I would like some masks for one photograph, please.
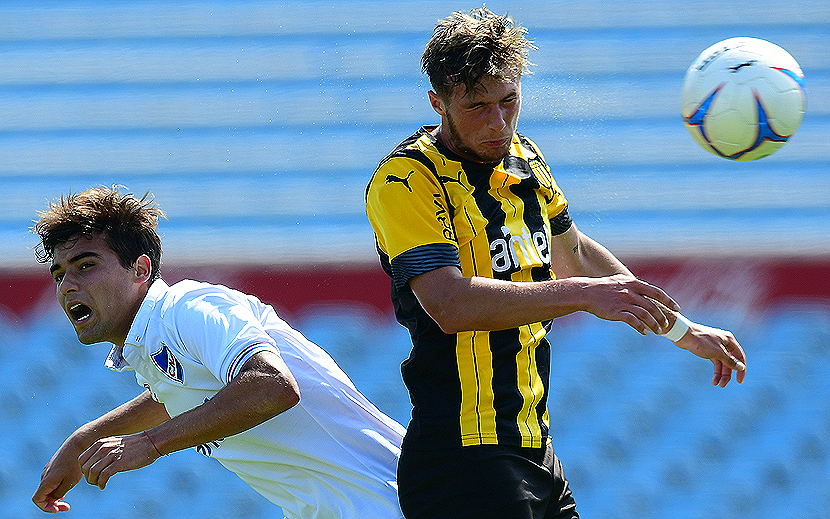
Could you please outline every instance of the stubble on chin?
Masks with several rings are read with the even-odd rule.
[[[471,161],[484,164],[497,163],[504,159],[508,155],[512,139],[508,140],[506,144],[498,148],[490,148],[483,150],[476,150],[465,143],[452,120],[448,118],[447,130],[444,135],[447,140],[445,145],[457,154]]]

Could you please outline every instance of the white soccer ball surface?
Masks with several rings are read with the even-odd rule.
[[[799,127],[804,117],[806,102],[804,75],[796,60],[781,47],[765,40],[747,37],[738,37],[724,40],[704,50],[692,64],[685,75],[682,91],[682,113],[684,124],[691,135],[700,146],[718,156],[733,160],[755,160],[771,154],[783,146]]]

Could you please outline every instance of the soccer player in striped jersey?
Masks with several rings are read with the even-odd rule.
[[[640,332],[665,334],[678,346],[714,362],[714,384],[725,386],[735,370],[740,383],[745,375],[745,355],[732,333],[694,323],[677,313],[677,303],[662,290],[636,278],[611,252],[579,231],[569,216],[567,202],[536,144],[516,130],[522,100],[521,79],[532,44],[512,20],[483,9],[453,15],[439,22],[423,54],[422,65],[430,80],[429,102],[441,118],[438,126],[423,126],[381,161],[367,189],[367,213],[375,233],[381,264],[392,280],[392,300],[398,321],[409,329],[414,346],[401,369],[413,403],[413,414],[404,439],[398,476],[401,505],[407,519],[578,518],[573,497],[551,444],[547,407],[550,347],[546,337],[553,318],[584,310],[604,319],[623,321]]]

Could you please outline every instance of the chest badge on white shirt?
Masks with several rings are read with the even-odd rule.
[[[161,342],[158,350],[151,354],[151,358],[156,367],[169,378],[183,385],[184,374],[183,369],[180,363],[172,353],[164,342]]]

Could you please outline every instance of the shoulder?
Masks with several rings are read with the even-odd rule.
[[[366,190],[366,199],[370,213],[380,211],[381,206],[388,208],[400,204],[407,205],[413,203],[419,205],[432,198],[432,194],[440,191],[439,174],[449,161],[435,146],[428,127],[422,127],[420,130],[402,142],[380,162]]]
[[[381,160],[369,185],[369,190],[378,185],[383,185],[393,182],[401,182],[417,175],[422,175],[429,177],[436,175],[439,169],[445,166],[448,160],[435,146],[434,139],[430,133],[432,127],[424,126],[415,133],[397,145],[393,151]]]
[[[410,158],[416,160],[421,159],[425,149],[432,147],[432,138],[430,134],[432,127],[424,126],[417,131],[402,141],[385,157],[379,163],[378,169],[382,168],[389,161],[396,158]]]
[[[165,306],[169,307],[186,304],[195,299],[211,294],[221,294],[222,290],[218,290],[218,285],[186,279],[173,284],[168,289],[165,295],[164,300]]]
[[[251,308],[254,300],[259,301],[252,297],[222,285],[190,280],[182,280],[170,286],[159,309],[162,316],[175,317],[180,317],[185,314],[193,312],[202,314],[219,312],[223,313],[234,307],[241,307]]]
[[[516,137],[520,144],[524,147],[531,151],[535,154],[541,154],[538,145],[531,139],[525,135],[519,132],[516,132]]]
[[[512,155],[524,163],[542,187],[553,191],[557,191],[556,183],[550,168],[537,144],[529,138],[517,132],[515,141],[511,151]]]
[[[522,134],[517,132],[513,147],[511,150],[511,154],[530,163],[532,166],[534,163],[538,163],[546,167],[547,167],[544,157],[539,147],[534,141]]]

